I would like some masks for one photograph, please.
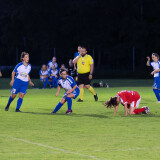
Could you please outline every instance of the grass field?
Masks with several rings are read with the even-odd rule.
[[[56,115],[50,115],[50,112],[54,109],[55,105],[59,102],[64,92],[62,89],[59,97],[55,97],[56,89],[29,89],[27,94],[24,99],[22,107],[21,106],[22,113],[16,113],[15,111],[17,99],[13,101],[8,112],[4,111],[5,106],[8,100],[10,93],[9,89],[0,89],[0,160],[68,160],[89,160],[93,159],[100,160],[160,160],[160,104],[155,103],[156,99],[152,91],[152,84],[153,80],[105,80],[110,84],[110,88],[97,88],[95,89],[99,97],[99,102],[94,102],[93,96],[85,89],[84,102],[80,104],[73,100],[73,112],[70,116],[64,114],[67,109],[66,103]],[[119,107],[118,113],[115,117],[113,114],[113,109],[107,109],[101,104],[112,96],[116,95],[117,92],[124,89],[131,90],[135,90],[140,93],[142,100],[140,106],[148,106],[150,109],[150,115],[144,115],[124,116],[124,110],[122,106]],[[0,82],[1,88],[5,88],[8,84],[9,80],[1,79]]]

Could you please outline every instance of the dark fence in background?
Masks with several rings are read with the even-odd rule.
[[[146,67],[146,56],[145,52],[142,52],[138,50],[136,50],[136,47],[130,47],[130,48],[122,50],[116,49],[110,49],[106,48],[100,49],[92,49],[88,50],[88,54],[92,55],[94,59],[95,63],[94,78],[151,78],[153,77],[149,74],[152,70],[152,68],[150,67]],[[57,56],[57,61],[60,67],[61,64],[65,64],[67,67],[69,59],[73,59],[74,55],[74,53],[73,49],[68,49],[66,50],[62,48],[47,48],[43,49],[39,48],[37,48],[33,50],[26,50],[29,52],[30,56],[30,63],[32,67],[31,77],[35,78],[39,78],[39,71],[41,67],[42,64],[47,64],[49,60],[51,60],[53,56]],[[0,68],[3,74],[3,77],[10,77],[12,71],[17,63],[19,63],[20,53],[25,49],[16,47],[14,48],[0,47]],[[121,54],[123,51],[123,55]]]

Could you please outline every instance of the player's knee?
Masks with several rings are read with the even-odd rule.
[[[19,94],[19,97],[23,99],[24,95],[25,94]]]
[[[63,100],[62,98],[61,103],[64,104],[66,100],[64,98]]]
[[[13,100],[16,96],[16,94],[12,94],[11,97]]]

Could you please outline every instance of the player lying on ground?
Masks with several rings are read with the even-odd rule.
[[[121,103],[124,107],[125,111],[125,116],[127,116],[127,107],[129,110],[129,114],[132,115],[141,113],[148,114],[149,112],[149,108],[145,106],[141,108],[138,108],[141,100],[141,98],[138,92],[134,91],[121,91],[117,93],[116,97],[111,98],[106,102],[103,104],[108,108],[112,108],[112,105],[115,109],[114,114],[116,115],[119,105],[120,101]]]
[[[17,106],[15,111],[18,112],[22,112],[19,110],[23,101],[23,98],[27,91],[28,85],[34,86],[34,85],[31,80],[29,75],[31,70],[31,65],[27,62],[29,62],[29,54],[25,52],[22,52],[21,56],[21,60],[22,62],[18,64],[17,65],[13,71],[12,74],[12,79],[10,83],[11,87],[12,85],[12,89],[11,91],[12,95],[9,98],[7,106],[5,107],[5,111],[8,111],[9,109],[9,107],[11,103],[14,99],[16,96],[18,92],[19,94],[19,98],[17,102]]]
[[[53,114],[57,112],[67,100],[68,108],[68,109],[66,113],[67,114],[73,113],[72,112],[72,98],[76,99],[76,98],[79,94],[80,91],[73,78],[72,77],[67,75],[67,71],[65,69],[61,69],[60,72],[60,76],[61,76],[59,80],[58,81],[58,86],[56,96],[58,96],[60,92],[61,87],[65,89],[65,91],[64,96],[63,96],[61,101],[58,103],[53,112],[50,113]]]
[[[155,94],[158,101],[157,103],[160,103],[160,94],[159,96],[160,92],[160,66],[159,55],[156,53],[152,53],[152,58],[153,62],[150,62],[150,57],[147,57],[148,61],[147,62],[147,66],[152,66],[154,70],[154,71],[151,72],[151,75],[154,75],[154,79],[153,90]]]

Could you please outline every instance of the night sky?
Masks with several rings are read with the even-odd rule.
[[[160,52],[160,1],[156,0],[77,0],[57,0],[47,1],[38,0],[40,1],[22,0],[23,1],[15,0],[1,0],[0,3],[0,65],[8,65],[6,66],[14,65],[18,62],[20,53],[25,50],[30,53],[30,63],[33,65],[40,65],[49,61],[54,53],[54,47],[59,64],[68,63],[69,58],[73,58],[75,52],[78,45],[87,46],[89,54],[93,55],[94,52],[95,65],[96,69],[103,71],[110,76],[110,72],[116,72],[116,73],[128,71],[132,71],[133,54],[133,47],[135,52],[135,57],[136,75],[140,75],[140,72],[147,74],[145,63],[146,63],[146,56],[151,54],[153,52]]]

